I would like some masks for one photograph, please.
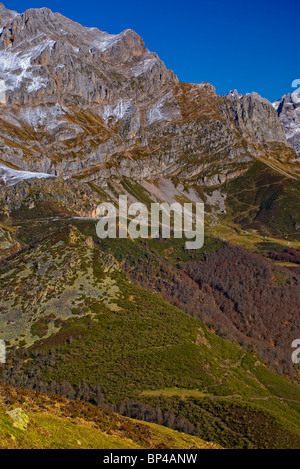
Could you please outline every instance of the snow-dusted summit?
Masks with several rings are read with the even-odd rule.
[[[287,139],[300,157],[300,94],[296,93],[292,93],[284,96],[273,104],[274,109],[277,111],[279,118],[281,122],[284,127]]]

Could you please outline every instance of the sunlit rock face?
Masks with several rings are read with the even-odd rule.
[[[9,16],[6,9],[4,15],[8,22],[3,28],[0,39],[0,69],[1,79],[5,80],[8,95],[7,102],[11,104],[43,103],[80,104],[113,104],[120,101],[121,97],[140,100],[144,98],[144,91],[138,86],[141,75],[148,76],[147,85],[147,95],[159,93],[159,89],[168,84],[177,82],[175,75],[165,67],[156,55],[147,50],[142,39],[133,30],[127,30],[115,36],[92,28],[85,28],[58,14],[44,8],[28,10],[22,14]]]
[[[82,180],[105,185],[110,178],[132,177],[138,179],[175,178],[208,186],[222,184],[246,171],[255,158],[271,163],[273,168],[285,162],[293,164],[296,155],[288,144],[276,111],[269,102],[255,93],[243,97],[234,91],[226,97],[216,95],[214,87],[208,83],[188,84],[179,82],[175,74],[164,65],[157,55],[146,48],[141,37],[130,29],[118,34],[109,34],[94,28],[86,28],[46,8],[29,10],[19,15],[0,6],[0,96],[0,149],[1,171],[12,174],[8,169],[67,177],[76,176]]]
[[[272,104],[277,112],[280,120],[285,130],[287,140],[295,150],[300,157],[300,95],[297,93],[292,93],[284,96],[279,100]]]

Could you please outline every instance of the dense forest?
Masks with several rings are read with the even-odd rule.
[[[160,294],[168,301],[192,315],[201,319],[220,335],[227,338],[237,340],[240,344],[253,347],[258,354],[263,357],[270,367],[280,373],[294,374],[291,358],[291,345],[294,339],[300,337],[299,322],[298,318],[300,298],[300,274],[297,270],[300,255],[298,251],[287,249],[284,253],[269,252],[270,259],[274,260],[294,262],[295,267],[279,266],[265,257],[226,243],[218,251],[204,254],[202,261],[170,263],[161,258],[149,257],[146,262],[138,262],[133,265],[126,261],[124,267],[131,279],[137,282],[142,286]]]

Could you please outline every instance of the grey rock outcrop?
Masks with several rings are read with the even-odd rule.
[[[300,157],[300,95],[293,93],[284,96],[278,101],[273,104],[273,105],[277,112],[280,120],[285,130],[286,137],[288,141]]]
[[[0,107],[0,161],[14,168],[66,177],[75,176],[84,181],[91,181],[104,185],[108,179],[126,176],[138,179],[154,179],[158,177],[174,177],[207,185],[220,184],[244,172],[255,158],[272,162],[273,169],[281,161],[295,160],[295,155],[289,146],[275,110],[268,101],[254,93],[242,97],[235,91],[226,97],[216,95],[214,87],[208,83],[188,84],[179,82],[175,74],[164,65],[157,55],[146,48],[142,39],[132,29],[113,36],[94,28],[86,28],[46,8],[29,10],[18,15],[4,11],[2,21],[7,21],[0,35],[0,79],[6,83],[5,101]]]
[[[86,28],[46,8],[29,10],[12,18],[4,27],[0,37],[0,78],[5,80],[7,88],[7,103],[21,105],[32,103],[60,103],[65,105],[110,104],[124,97],[139,100],[144,99],[145,88],[139,85],[141,75],[147,75],[147,95],[158,93],[178,80],[173,72],[167,69],[157,56],[147,50],[141,37],[132,30],[127,30],[117,35],[111,35],[94,28]]]
[[[8,22],[13,20],[18,14],[17,12],[6,9],[4,5],[1,2],[0,4],[0,28],[2,29]]]
[[[249,93],[244,96],[240,95],[231,95],[231,101],[232,105],[229,107],[229,111],[233,116],[235,123],[246,136],[248,132],[250,140],[254,138],[259,142],[271,142],[277,141],[286,144],[285,132],[278,119],[277,114],[270,102],[266,99],[261,97],[258,93]]]

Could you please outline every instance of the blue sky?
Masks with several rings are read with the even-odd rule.
[[[127,28],[133,29],[141,35],[149,49],[156,52],[169,68],[173,69],[181,81],[199,83],[206,80],[215,86],[218,94],[225,94],[231,89],[237,88],[240,93],[256,91],[272,101],[293,90],[291,86],[293,80],[300,78],[299,41],[299,24],[300,4],[299,0],[254,0],[250,1],[224,0],[165,0],[139,1],[113,0],[109,1],[93,0],[76,1],[66,0],[62,1],[52,0],[3,0],[5,7],[22,12],[29,8],[39,8],[45,6],[87,26],[94,26],[110,33],[118,33]]]

